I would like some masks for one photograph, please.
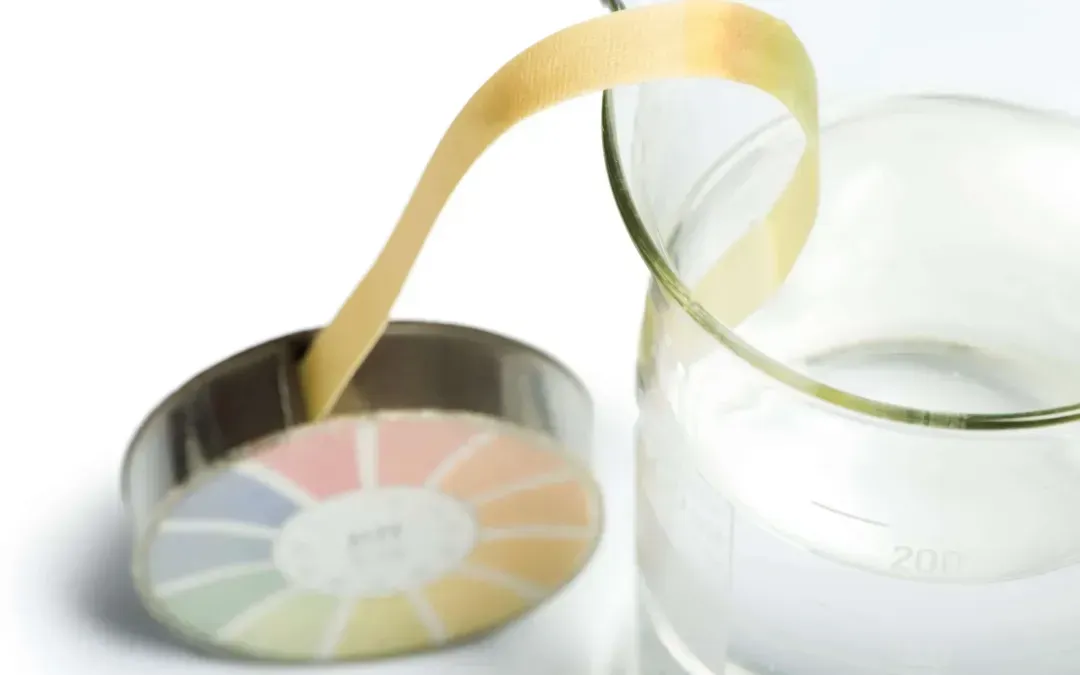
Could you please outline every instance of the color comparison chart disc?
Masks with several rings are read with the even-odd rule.
[[[428,649],[476,638],[531,610],[574,578],[592,555],[601,529],[599,491],[589,472],[544,436],[477,413],[413,411],[371,413],[291,429],[241,450],[241,459],[204,474],[185,489],[174,491],[163,504],[136,556],[134,576],[147,605],[159,620],[204,645],[257,658],[300,660],[364,659]]]

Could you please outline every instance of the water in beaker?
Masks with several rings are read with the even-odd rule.
[[[738,328],[713,334],[694,322],[659,281],[651,288],[639,372],[638,563],[643,614],[659,641],[685,672],[721,675],[1074,675],[1080,671],[1080,485],[1080,220],[1080,126],[1068,117],[973,97],[898,96],[838,110],[824,117],[821,208],[810,242],[780,292]],[[679,279],[692,290],[737,230],[760,217],[790,175],[803,142],[796,126],[782,121],[765,127],[705,172],[676,211],[665,240],[656,242]]]

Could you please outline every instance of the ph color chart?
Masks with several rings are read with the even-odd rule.
[[[408,412],[342,419],[294,430],[250,450],[246,458],[219,471],[178,496],[149,538],[136,575],[154,613],[192,638],[250,656],[284,659],[343,659],[382,656],[439,646],[485,633],[531,609],[572,579],[591,556],[601,527],[598,489],[587,471],[544,438],[483,416],[449,413]]]

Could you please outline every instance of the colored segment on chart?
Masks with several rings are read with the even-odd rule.
[[[561,455],[537,447],[517,438],[501,435],[492,438],[478,447],[439,481],[439,488],[447,493],[464,499],[475,498],[520,482],[555,473],[567,468],[565,460]]]
[[[289,431],[186,492],[159,521],[142,562],[141,577],[153,607],[192,637],[257,658],[311,660],[383,656],[440,646],[494,630],[547,598],[581,570],[595,546],[599,525],[599,498],[594,481],[568,458],[532,436],[484,417],[424,412],[338,419]]]
[[[399,653],[435,646],[439,636],[432,635],[415,600],[404,594],[389,597],[361,599],[352,604],[346,624],[334,649],[335,656],[348,658],[360,655],[377,655]]]
[[[170,531],[166,529],[158,535],[150,552],[149,565],[151,582],[158,586],[217,570],[269,561],[272,555],[273,543],[268,537],[239,536],[226,532],[212,532]]]
[[[211,519],[224,517],[230,521],[277,527],[294,514],[299,506],[294,500],[255,478],[250,477],[235,471],[229,471],[217,475],[187,495],[172,508],[170,515],[175,518],[192,519]]]

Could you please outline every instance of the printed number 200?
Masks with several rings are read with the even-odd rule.
[[[915,574],[923,576],[932,575],[950,575],[958,572],[962,563],[961,555],[958,551],[929,549],[916,549],[906,546],[895,546],[894,551],[894,560],[891,566],[892,570],[908,574]]]

